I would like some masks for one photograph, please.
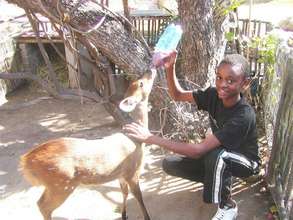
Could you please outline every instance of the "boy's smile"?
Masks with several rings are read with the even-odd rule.
[[[244,75],[241,70],[241,65],[233,65],[233,66],[229,64],[222,64],[217,68],[216,77],[216,87],[218,95],[218,97],[222,100],[225,107],[231,107],[237,103],[240,99],[240,93],[246,84],[247,85],[248,80],[246,79],[245,79]]]

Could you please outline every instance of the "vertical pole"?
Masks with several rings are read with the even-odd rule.
[[[77,71],[77,60],[75,58],[75,52],[74,52],[65,45],[65,49],[66,61],[71,65],[67,65],[68,69],[69,84],[69,88],[78,88]]]
[[[252,10],[253,0],[250,0],[249,7],[249,14],[248,29],[248,36],[247,36],[249,39],[250,35],[250,28],[251,20]],[[249,49],[249,45],[247,48],[247,55],[246,53],[247,57],[246,57],[249,61],[249,56],[250,52]]]

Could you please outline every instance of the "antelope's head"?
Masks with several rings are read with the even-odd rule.
[[[152,88],[156,70],[152,70],[152,74],[146,74],[144,75],[140,78],[131,82],[125,94],[124,98],[120,103],[119,107],[122,111],[127,112],[131,112],[139,105],[143,104],[147,105],[148,99],[150,93]]]

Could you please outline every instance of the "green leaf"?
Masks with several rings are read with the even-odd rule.
[[[226,32],[225,35],[225,39],[226,37],[227,41],[232,41],[236,38],[235,37],[233,32]]]

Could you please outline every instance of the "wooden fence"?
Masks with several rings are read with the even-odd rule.
[[[258,48],[254,48],[248,47],[250,46],[245,44],[247,44],[246,40],[250,41],[258,37],[259,38],[264,37],[268,32],[272,30],[272,24],[269,22],[257,20],[241,19],[239,19],[239,30],[237,30],[238,34],[238,39],[240,40],[240,44],[242,44],[242,50],[238,51],[240,53],[245,56],[248,60],[250,65],[250,71],[252,74],[252,76],[262,77],[264,73],[266,70],[266,65],[260,61],[262,59],[261,58],[258,52]]]
[[[268,32],[272,30],[273,27],[271,23],[269,22],[257,20],[253,20],[249,21],[249,19],[239,19],[239,33],[240,37],[252,40],[253,39],[257,37],[261,38],[265,36]],[[247,57],[250,64],[250,70],[253,76],[262,77],[264,73],[266,70],[266,65],[260,61],[262,59],[261,58],[258,52],[258,48],[250,48],[250,49],[249,53],[247,50],[243,50],[242,53],[245,57]]]
[[[149,46],[154,47],[160,36],[165,27],[169,24],[173,17],[169,15],[163,15],[160,13],[154,13],[146,15],[138,14],[132,15],[132,23],[145,39]],[[272,24],[269,22],[257,20],[239,19],[239,26],[237,31],[239,34],[240,38],[245,38],[249,39],[257,37],[262,37],[270,31],[272,30]],[[253,50],[248,57],[248,60],[250,64],[250,70],[253,76],[259,77],[263,77],[266,67],[264,63],[260,62],[260,57],[256,50]],[[239,51],[245,56],[247,56],[247,51],[245,50]]]
[[[142,15],[136,15],[132,16],[132,20],[133,24],[136,28],[142,35],[145,39],[149,46],[154,47],[166,25],[168,25],[171,20],[172,16],[162,15],[157,15],[153,14],[155,15],[146,15],[148,16]]]
[[[250,69],[254,76],[256,84],[254,86],[259,96],[260,87],[268,90],[261,93],[264,95],[262,104],[264,109],[266,133],[271,150],[270,159],[267,171],[267,181],[274,200],[278,208],[280,220],[293,220],[293,133],[293,98],[292,94],[293,76],[293,50],[287,47],[285,39],[283,44],[279,45],[278,51],[276,55],[276,67],[273,75],[266,70],[266,63],[261,62],[261,57],[258,52],[258,48],[251,50],[248,55],[246,50],[242,51],[244,56],[248,57],[250,64]],[[272,30],[272,26],[269,22],[265,22],[257,20],[250,21],[250,28],[248,19],[241,19],[239,22],[239,30],[240,36],[244,36],[251,40],[256,37],[262,37]]]
[[[277,58],[276,66],[274,75],[269,77],[268,84],[268,91],[264,108],[266,116],[265,120],[268,133],[271,131],[272,142],[271,147],[271,154],[268,169],[267,181],[279,211],[280,218],[284,220],[293,220],[293,107],[293,98],[292,94],[293,86],[293,49],[288,47],[286,41],[279,46],[276,58]]]
[[[258,36],[259,37],[263,36],[264,35],[268,32],[272,30],[272,24],[269,22],[258,20],[250,20],[249,22],[249,19],[239,19],[239,30],[241,35],[244,35],[250,38]]]
[[[267,64],[263,60],[258,48],[254,48],[250,46],[251,42],[255,39],[264,37],[268,32],[272,30],[273,27],[271,23],[265,21],[244,19],[239,19],[237,28],[233,30],[236,34],[236,40],[232,43],[234,43],[234,51],[232,45],[232,52],[231,49],[225,52],[230,53],[239,53],[246,57],[249,63],[250,67],[250,72],[252,79],[250,89],[248,96],[251,102],[256,108],[261,105],[260,94],[265,73],[267,69]],[[230,43],[228,41],[228,48],[231,47]]]

